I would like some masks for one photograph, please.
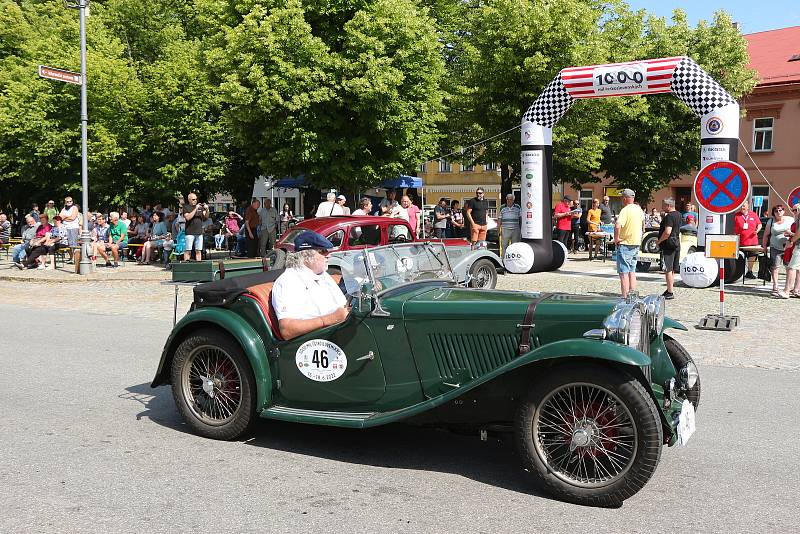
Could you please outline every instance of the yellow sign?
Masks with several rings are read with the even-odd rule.
[[[623,189],[618,188],[606,187],[604,191],[605,196],[614,197],[621,197]]]
[[[739,235],[728,235],[706,234],[705,256],[709,258],[722,259],[735,259],[738,257]]]

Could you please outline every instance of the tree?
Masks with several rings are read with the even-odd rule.
[[[452,92],[450,119],[447,125],[449,146],[455,147],[502,132],[519,123],[523,113],[562,68],[572,65],[603,63],[608,54],[607,47],[600,30],[602,21],[614,15],[603,1],[555,0],[547,3],[515,0],[488,0],[470,10],[466,23],[469,31],[457,45],[455,58],[451,65],[451,79],[459,80]],[[604,109],[577,103],[578,112],[567,114],[554,130],[554,158],[556,179],[573,181],[587,178],[590,170],[599,167],[605,143],[606,114]],[[502,165],[503,193],[509,192],[519,166],[520,149],[519,134],[516,130],[486,143],[482,152],[475,152],[476,162],[498,162]]]
[[[614,183],[620,187],[628,187],[636,191],[638,200],[645,206],[653,192],[665,186],[672,180],[689,172],[698,165],[700,140],[698,118],[684,103],[672,95],[623,98],[625,104],[611,120],[608,133],[609,141],[603,157],[602,168],[614,178]],[[675,10],[671,26],[662,18],[645,16],[644,11],[637,12],[636,18],[644,21],[640,35],[621,41],[627,44],[626,57],[635,54],[642,58],[654,58],[686,55],[693,58],[736,99],[746,94],[754,87],[756,80],[754,72],[746,66],[749,61],[745,40],[725,12],[717,12],[711,25],[701,21],[696,28],[689,27],[684,11]]]
[[[323,0],[259,0],[218,2],[207,0],[198,4],[210,27],[220,28],[206,40],[206,63],[222,93],[225,106],[224,117],[230,123],[234,141],[264,174],[278,176],[304,174],[312,185],[352,189],[368,187],[413,167],[435,150],[438,140],[437,123],[442,120],[444,63],[432,18],[412,0],[327,1]]]

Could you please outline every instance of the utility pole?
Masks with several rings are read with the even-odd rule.
[[[80,31],[81,79],[81,90],[80,119],[81,125],[81,170],[82,192],[83,223],[80,236],[81,256],[79,268],[79,274],[84,275],[94,272],[91,260],[91,240],[88,228],[89,215],[88,178],[88,159],[87,146],[88,136],[87,87],[86,64],[86,13],[90,0],[63,0],[67,8],[79,9],[80,17]]]

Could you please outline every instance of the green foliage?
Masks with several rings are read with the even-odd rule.
[[[203,3],[205,13],[217,15],[220,32],[207,40],[207,62],[222,92],[226,107],[224,116],[230,123],[236,141],[264,173],[278,176],[304,174],[314,185],[353,188],[367,187],[415,166],[435,149],[438,139],[437,123],[442,120],[444,62],[432,19],[411,0],[388,0],[335,2],[288,0],[254,1],[228,2],[229,9],[221,9],[218,2]],[[230,12],[240,13],[241,18],[231,21]]]
[[[206,196],[223,190],[247,197],[257,174],[280,176],[305,174],[313,185],[356,190],[414,169],[421,160],[511,128],[558,71],[565,66],[689,54],[738,98],[753,87],[754,75],[748,69],[745,42],[723,12],[692,29],[678,10],[670,22],[631,10],[620,0],[344,0],[96,0],[88,20],[89,170],[92,207],[166,199],[194,188]],[[22,205],[69,193],[77,197],[80,184],[79,86],[38,78],[38,64],[79,70],[78,13],[55,0],[0,0],[0,204]],[[696,117],[674,96],[579,101],[554,129],[555,178],[579,184],[588,180],[592,170],[603,169],[644,196],[696,165],[699,141]],[[468,162],[503,162],[504,188],[509,189],[520,154],[517,131],[488,142],[483,151],[467,151]]]
[[[688,173],[698,165],[700,140],[698,117],[682,102],[671,94],[645,97],[630,97],[619,100],[624,103],[612,118],[608,132],[608,145],[604,154],[602,168],[613,177],[618,187],[629,187],[637,191],[637,199],[645,204],[654,192],[681,175]],[[695,28],[689,27],[684,12],[675,10],[671,24],[658,17],[646,17],[643,11],[632,15],[643,26],[638,38],[620,39],[626,60],[631,57],[652,58],[685,55],[694,59],[731,94],[737,98],[746,94],[754,87],[756,79],[753,71],[746,66],[749,61],[745,41],[726,14],[719,11],[710,25],[702,22]]]

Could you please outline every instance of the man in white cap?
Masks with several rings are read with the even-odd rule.
[[[629,292],[636,290],[636,267],[638,259],[638,252],[641,246],[644,223],[644,213],[640,207],[634,203],[635,197],[634,191],[626,188],[622,191],[623,207],[618,216],[614,228],[614,243],[616,247],[617,267],[620,279],[622,297],[626,298]]]

